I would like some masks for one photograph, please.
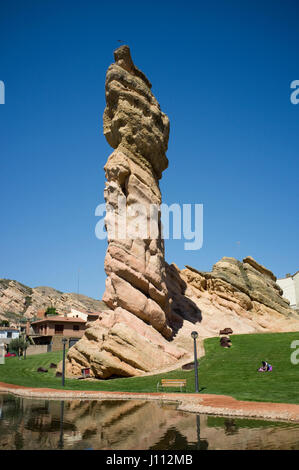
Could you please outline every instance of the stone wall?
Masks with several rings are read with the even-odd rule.
[[[26,351],[26,356],[29,356],[44,353],[48,352],[48,345],[32,345],[28,347]]]

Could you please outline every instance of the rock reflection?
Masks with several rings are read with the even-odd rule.
[[[238,433],[238,429],[239,429],[235,422],[235,421],[236,420],[227,418],[225,419],[224,420],[224,428],[225,434],[231,435],[236,434]]]
[[[252,420],[224,418],[200,415],[179,411],[174,403],[163,403],[156,401],[128,400],[100,401],[73,401],[29,400],[8,395],[0,395],[0,449],[39,449],[138,450],[195,450],[220,449],[299,449],[299,425]]]

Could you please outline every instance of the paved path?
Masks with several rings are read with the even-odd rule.
[[[206,414],[259,418],[274,420],[281,420],[286,421],[299,422],[299,405],[293,404],[241,401],[235,399],[229,396],[209,394],[169,393],[116,392],[100,391],[86,391],[64,390],[41,388],[32,388],[0,382],[0,392],[9,392],[19,396],[30,398],[63,399],[91,399],[95,400],[128,399],[156,400],[171,401],[178,402],[178,409],[184,411]]]

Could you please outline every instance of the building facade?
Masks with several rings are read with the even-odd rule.
[[[9,344],[11,340],[18,338],[20,333],[18,329],[14,328],[6,327],[0,327],[0,343]]]
[[[283,296],[290,301],[290,307],[294,309],[299,309],[299,271],[298,271],[292,275],[291,274],[287,274],[285,278],[278,279],[276,282],[282,288],[283,292]]]
[[[1,349],[0,354],[1,355],[7,351],[9,343],[13,340],[19,338],[20,332],[18,329],[9,327],[0,327],[0,345]]]
[[[86,321],[81,318],[69,318],[65,316],[54,315],[43,318],[45,319],[35,321],[31,323],[31,327],[34,333],[30,335],[35,345],[49,345],[48,351],[52,351],[62,349],[62,338],[68,338],[68,347],[70,347],[83,336],[86,326]]]
[[[31,323],[34,333],[43,336],[47,336],[60,335],[60,336],[80,338],[82,337],[85,330],[86,321],[80,318],[71,318],[60,316],[51,316],[53,317],[48,317],[42,320],[39,320]]]

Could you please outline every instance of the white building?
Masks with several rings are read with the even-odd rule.
[[[0,327],[0,343],[9,344],[11,340],[18,338],[19,338],[19,330],[14,328],[6,327]]]
[[[71,312],[69,313],[67,313],[67,317],[70,318],[80,318],[84,320],[85,321],[87,321],[88,315],[88,313],[77,310],[73,308],[71,308]]]
[[[96,313],[86,312],[80,311],[73,308],[71,308],[71,312],[69,313],[67,313],[67,317],[70,318],[80,318],[84,320],[85,321],[93,321],[97,320],[100,314],[101,313]]]
[[[295,309],[299,309],[299,272],[298,270],[295,274],[291,275],[292,274],[287,274],[285,278],[279,279],[276,281],[278,285],[282,288],[283,292],[283,297],[284,297],[290,301],[290,307]]]

